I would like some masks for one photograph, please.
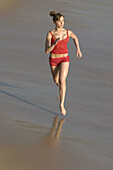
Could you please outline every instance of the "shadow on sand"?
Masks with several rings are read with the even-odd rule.
[[[14,95],[10,93],[3,90],[0,90],[0,94],[1,93],[8,96],[20,101],[21,101],[30,105],[44,111],[55,115],[58,116],[58,113],[52,111],[45,108],[32,103],[24,99]]]

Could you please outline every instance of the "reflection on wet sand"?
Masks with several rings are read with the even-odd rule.
[[[27,170],[36,169],[45,170],[43,169],[50,170],[52,166],[54,170],[59,169],[59,163],[60,159],[61,151],[59,150],[58,143],[60,136],[62,125],[64,124],[65,120],[66,119],[62,119],[60,120],[58,116],[56,117],[54,117],[52,127],[51,127],[49,132],[44,136],[46,137],[41,137],[40,139],[36,141],[34,139],[34,143],[35,144],[26,142],[28,143],[22,145],[16,144],[8,144],[0,145],[0,169],[10,170],[14,169],[19,170]],[[7,161],[7,165],[6,163]]]
[[[65,119],[64,118],[60,120],[59,121],[59,117],[57,116],[56,116],[53,121],[53,124],[51,128],[49,133],[48,134],[44,139],[43,144],[47,147],[51,147],[56,145],[60,136],[62,126],[65,121]]]

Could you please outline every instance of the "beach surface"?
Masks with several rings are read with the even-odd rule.
[[[0,0],[0,170],[76,170],[112,170],[113,166],[113,37],[113,10],[113,0],[96,0],[69,0],[71,1],[63,0],[59,1],[45,0]],[[50,10],[62,11],[65,16],[65,28],[73,31],[79,39],[81,49],[83,53],[82,59],[78,60],[76,57],[76,49],[72,40],[70,38],[69,45],[70,68],[67,80],[67,86],[66,103],[67,115],[63,118],[59,111],[58,90],[52,79],[49,64],[49,55],[46,55],[44,47],[47,32],[55,27],[49,14]]]

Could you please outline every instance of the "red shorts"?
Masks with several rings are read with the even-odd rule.
[[[49,62],[51,66],[58,66],[63,62],[70,62],[69,56],[65,57],[57,58],[51,58],[50,56],[49,61]]]

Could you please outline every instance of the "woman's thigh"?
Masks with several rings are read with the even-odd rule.
[[[51,66],[50,64],[51,71],[53,78],[54,79],[59,78],[59,76],[60,66]]]
[[[67,77],[69,69],[69,62],[63,62],[62,64],[61,62],[60,69],[60,78],[59,76],[60,80],[61,83],[65,81]]]

